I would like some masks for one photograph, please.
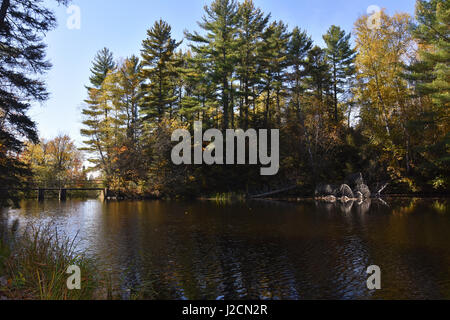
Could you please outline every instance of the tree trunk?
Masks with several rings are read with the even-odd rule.
[[[265,115],[264,119],[266,128],[269,128],[270,114],[270,87],[268,87],[267,90],[266,104],[265,109]]]
[[[337,91],[337,75],[336,68],[337,68],[335,64],[334,65],[333,75],[334,77],[334,105],[335,121],[338,122],[338,108]]]
[[[249,125],[249,101],[248,97],[250,93],[249,90],[248,81],[246,78],[244,88],[245,95],[244,98],[244,129],[247,130]]]
[[[229,117],[229,112],[228,89],[228,80],[226,75],[225,74],[223,81],[223,90],[222,94],[223,106],[223,129],[228,129]]]
[[[10,5],[10,0],[3,0],[0,9],[0,30],[2,30],[4,29],[6,25],[5,22],[7,12]]]
[[[231,124],[231,128],[234,128],[234,94],[233,81],[231,81],[230,86],[230,112]]]

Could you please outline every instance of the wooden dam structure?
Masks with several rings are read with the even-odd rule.
[[[46,193],[50,192],[57,193],[59,201],[66,201],[67,199],[68,192],[73,191],[99,191],[100,193],[99,199],[106,199],[112,196],[112,193],[108,187],[105,187],[103,181],[99,180],[88,180],[84,181],[77,181],[67,182],[62,185],[58,187],[52,186],[36,186],[36,185],[28,187],[14,189],[18,191],[29,192],[37,192],[37,201],[44,201],[46,197]],[[90,185],[85,187],[82,185]]]

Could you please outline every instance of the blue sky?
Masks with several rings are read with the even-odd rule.
[[[52,70],[45,76],[51,96],[49,100],[43,104],[34,106],[30,111],[30,116],[37,122],[40,136],[50,139],[60,133],[68,134],[81,146],[82,138],[79,133],[81,126],[81,111],[86,94],[86,90],[84,86],[88,84],[91,62],[97,51],[106,46],[113,51],[116,58],[124,58],[133,54],[139,55],[141,43],[146,35],[146,31],[159,18],[166,20],[172,27],[175,39],[182,39],[184,30],[199,30],[197,23],[203,15],[203,6],[212,2],[208,0],[74,0],[73,4],[80,8],[81,16],[81,26],[80,30],[67,28],[68,14],[65,7],[57,7],[54,0],[47,0],[55,9],[59,26],[47,35],[48,57],[53,64]],[[339,25],[348,32],[352,30],[354,21],[362,14],[366,13],[368,6],[375,5],[387,9],[388,13],[403,12],[414,13],[415,0],[254,0],[255,4],[267,13],[271,13],[273,19],[282,20],[292,28],[297,25],[308,32],[317,44],[323,45],[322,36],[332,24]]]

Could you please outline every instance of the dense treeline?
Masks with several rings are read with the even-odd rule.
[[[172,38],[170,25],[162,20],[156,21],[143,41],[140,59],[136,55],[116,63],[112,52],[105,48],[98,53],[93,64],[86,106],[83,111],[85,143],[96,169],[100,170],[110,186],[131,192],[164,195],[195,195],[219,192],[248,192],[295,182],[309,194],[314,184],[321,181],[342,180],[347,173],[362,171],[371,183],[391,181],[391,192],[442,192],[448,190],[449,165],[449,71],[449,1],[418,1],[416,23],[406,14],[387,15],[383,10],[380,16],[380,28],[371,28],[367,16],[361,16],[355,24],[353,48],[351,34],[333,25],[323,37],[326,46],[322,48],[314,44],[306,32],[297,27],[291,29],[281,21],[275,21],[249,0],[238,3],[233,0],[214,0],[206,9],[198,31],[185,32],[184,49],[179,49],[182,42]],[[194,120],[202,120],[204,128],[280,129],[281,169],[276,177],[261,177],[256,166],[174,166],[170,159],[172,131],[177,128],[192,128]]]
[[[138,195],[201,195],[226,192],[253,192],[296,183],[303,194],[312,194],[313,185],[322,181],[340,181],[349,173],[361,171],[371,184],[390,181],[390,192],[448,192],[449,184],[449,2],[444,0],[417,0],[415,19],[402,13],[391,16],[382,11],[378,27],[374,29],[367,16],[360,16],[352,33],[332,25],[323,37],[325,47],[316,46],[306,31],[275,20],[249,1],[216,0],[207,6],[198,31],[186,32],[185,39],[173,39],[169,23],[157,20],[143,40],[141,54],[118,61],[108,49],[100,50],[92,66],[83,115],[84,150],[93,164],[92,171],[100,172],[107,186]],[[55,26],[55,15],[39,1],[21,0],[3,0],[0,9],[0,178],[2,185],[0,206],[19,199],[20,193],[16,190],[36,181],[49,185],[61,185],[74,177],[86,177],[81,157],[68,137],[58,137],[51,141],[39,141],[35,124],[27,114],[31,101],[45,101],[49,97],[40,75],[50,68],[45,56],[44,34]],[[280,171],[276,177],[261,177],[258,166],[174,166],[170,159],[172,131],[178,128],[192,129],[194,120],[202,120],[204,128],[280,129]],[[62,164],[57,159],[59,142],[69,147]]]

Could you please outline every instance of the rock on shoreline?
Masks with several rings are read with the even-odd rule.
[[[321,200],[332,202],[339,200],[344,201],[359,200],[363,200],[371,198],[371,192],[369,188],[365,183],[362,173],[357,173],[348,176],[343,184],[339,185],[325,184],[320,184],[316,186],[315,193],[315,198]]]

